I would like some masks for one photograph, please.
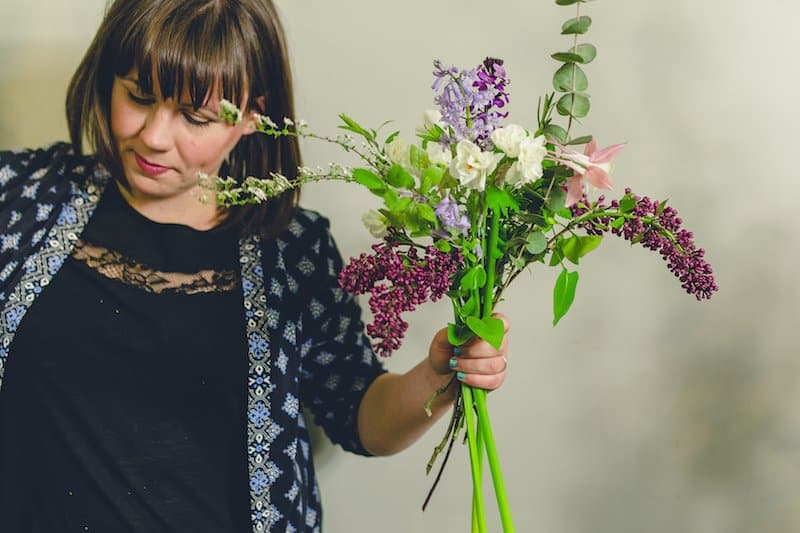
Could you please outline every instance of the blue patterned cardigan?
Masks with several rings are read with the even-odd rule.
[[[365,338],[357,300],[337,287],[336,276],[342,261],[328,230],[328,221],[314,212],[301,210],[278,238],[263,242],[255,235],[240,239],[241,286],[249,356],[247,447],[253,531],[321,531],[321,506],[302,409],[307,406],[331,439],[348,450],[367,455],[357,436],[356,417],[359,402],[371,382],[384,371]],[[7,358],[13,355],[13,338],[26,312],[55,276],[79,238],[109,180],[108,171],[88,158],[74,154],[69,144],[58,143],[44,149],[0,152],[0,387]]]

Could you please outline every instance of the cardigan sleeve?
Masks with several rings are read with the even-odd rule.
[[[75,165],[75,159],[69,144],[57,143],[48,147],[32,150],[0,151],[0,302],[6,298],[5,288],[19,275],[24,259],[29,256],[38,248],[47,229],[51,227],[70,189],[69,179]]]
[[[359,303],[355,296],[339,288],[337,277],[342,267],[342,258],[330,233],[328,221],[320,216],[316,223],[318,227],[312,242],[311,251],[317,251],[305,266],[306,271],[310,270],[303,317],[303,337],[302,360],[300,373],[302,398],[305,406],[313,413],[315,422],[321,426],[331,440],[349,451],[362,455],[369,455],[358,437],[357,415],[360,402],[371,383],[386,371],[374,353],[364,330]]]

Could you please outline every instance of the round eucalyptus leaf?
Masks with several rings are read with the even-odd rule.
[[[555,72],[553,79],[553,85],[554,89],[560,92],[577,92],[585,91],[588,87],[588,81],[586,76],[582,69],[575,63],[566,63]]]
[[[568,20],[562,24],[562,34],[582,34],[586,33],[591,25],[592,19],[588,16],[580,16]]]
[[[560,126],[555,124],[550,124],[544,129],[544,133],[547,139],[555,141],[561,144],[565,144],[568,139],[568,134],[566,130]]]
[[[592,135],[584,135],[586,136],[577,137],[570,140],[565,144],[570,145],[583,145],[588,143],[593,139]]]
[[[587,43],[583,43],[572,49],[570,52],[580,56],[582,60],[577,62],[586,64],[594,60],[597,54],[597,49],[594,45]]]
[[[589,98],[585,95],[573,93],[569,93],[562,96],[557,103],[557,109],[558,113],[564,116],[571,116],[575,118],[582,118],[588,115],[590,107]]]
[[[573,62],[574,63],[583,63],[583,57],[579,54],[568,52],[559,52],[550,55],[555,60],[567,63]]]

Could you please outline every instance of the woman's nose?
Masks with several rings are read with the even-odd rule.
[[[166,151],[170,149],[172,142],[173,135],[172,114],[171,110],[165,105],[153,105],[145,118],[145,122],[140,133],[140,137],[147,147],[155,151]]]

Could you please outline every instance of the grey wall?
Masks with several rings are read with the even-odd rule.
[[[518,531],[619,533],[623,532],[780,533],[800,530],[800,416],[798,408],[798,254],[796,165],[799,75],[794,56],[799,43],[791,22],[800,18],[800,6],[787,0],[674,2],[603,0],[586,6],[595,23],[588,37],[601,54],[587,69],[594,109],[578,130],[595,134],[602,144],[629,141],[614,169],[615,184],[660,198],[669,197],[708,254],[722,290],[712,301],[700,304],[684,294],[656,255],[611,240],[586,259],[574,308],[556,329],[551,326],[550,299],[555,273],[540,269],[521,278],[501,309],[512,318],[510,371],[506,386],[489,397]],[[569,45],[557,30],[573,11],[550,2],[440,2],[413,0],[402,2],[279,0],[290,37],[297,83],[298,113],[321,132],[334,132],[337,112],[345,112],[372,126],[391,118],[410,140],[423,109],[430,107],[431,61],[436,57],[465,67],[491,55],[505,58],[511,81],[513,121],[533,125],[537,97],[548,90],[555,64],[548,55]],[[5,0],[0,7],[0,146],[35,145],[65,137],[62,103],[66,84],[101,16],[104,0]],[[407,532],[466,531],[469,517],[468,461],[464,450],[457,450],[431,507],[424,515],[418,511],[429,482],[423,467],[443,428],[437,427],[410,451],[390,459],[361,459],[322,444],[318,462],[328,533],[359,531]],[[327,213],[345,257],[366,249],[372,241],[360,222],[361,212],[377,205],[371,197],[339,183],[307,187],[304,204]],[[388,366],[399,371],[413,365],[424,353],[432,332],[448,320],[448,305],[430,305],[413,316],[410,338]],[[350,162],[326,147],[308,144],[305,148],[306,163]]]

